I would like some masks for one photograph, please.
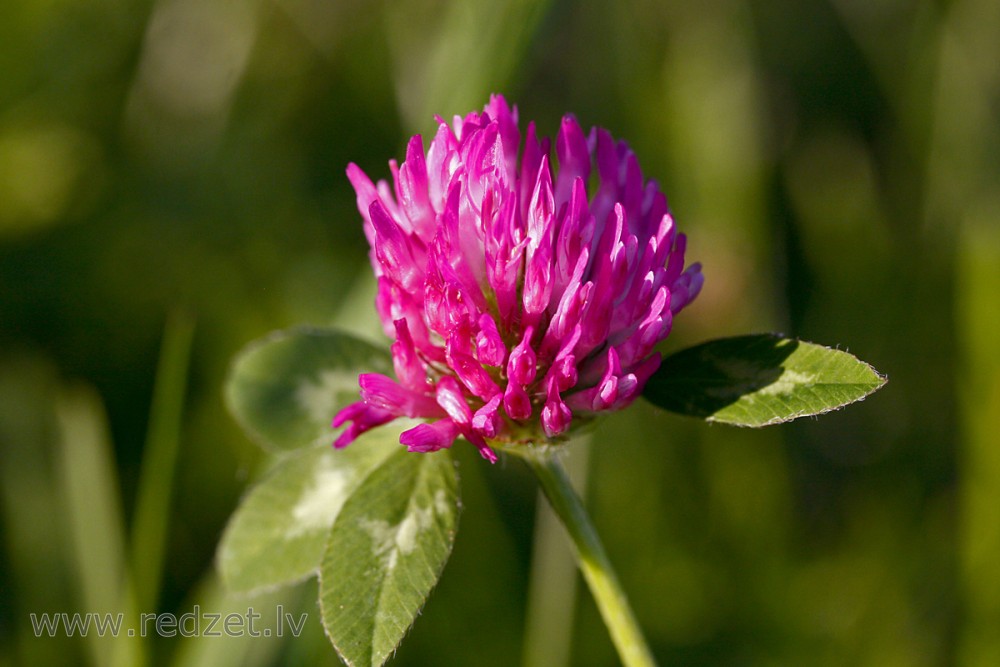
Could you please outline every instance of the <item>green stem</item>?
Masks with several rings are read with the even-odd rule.
[[[567,473],[551,449],[545,448],[523,448],[515,452],[526,461],[536,476],[547,499],[565,527],[573,543],[580,569],[590,589],[624,666],[629,667],[655,667],[655,662],[593,525],[579,497],[572,487]]]

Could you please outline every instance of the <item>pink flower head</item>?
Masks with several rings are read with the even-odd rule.
[[[677,232],[665,198],[655,181],[645,181],[632,149],[599,127],[586,134],[572,115],[563,117],[555,148],[558,170],[550,164],[550,140],[537,138],[534,123],[528,125],[523,147],[515,109],[497,94],[481,112],[455,118],[451,126],[442,121],[427,151],[419,134],[410,140],[403,165],[389,161],[394,183],[373,183],[355,163],[346,172],[356,191],[378,286],[376,308],[392,344],[395,379],[375,373],[359,377],[361,401],[344,408],[333,420],[335,428],[352,421],[334,445],[344,447],[365,431],[402,416],[428,420],[402,433],[399,440],[412,451],[427,452],[449,447],[459,435],[476,445],[486,459],[497,460],[489,442],[517,443],[560,438],[575,422],[631,404],[661,361],[654,347],[669,334],[673,316],[695,298],[704,282],[698,263],[684,268],[685,236]]]

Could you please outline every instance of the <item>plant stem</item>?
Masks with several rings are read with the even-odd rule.
[[[629,667],[655,667],[655,662],[593,525],[579,497],[571,486],[567,473],[552,450],[547,448],[524,448],[515,452],[526,461],[538,479],[544,493],[569,534],[575,550],[579,567],[590,589],[624,666]]]
[[[522,667],[569,667],[571,663],[572,634],[577,596],[577,575],[574,567],[577,559],[570,543],[566,538],[562,523],[546,500],[540,498],[543,493],[540,488],[536,510],[527,602]],[[588,466],[589,439],[581,438],[573,443],[572,456],[563,461],[565,470],[578,493],[585,488]]]

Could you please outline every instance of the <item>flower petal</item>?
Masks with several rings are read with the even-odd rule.
[[[400,434],[400,443],[406,445],[409,452],[431,452],[450,447],[460,434],[460,428],[450,419],[446,418],[434,422],[420,424]]]
[[[390,411],[375,407],[361,401],[349,405],[338,412],[333,419],[332,426],[336,429],[348,421],[353,422],[334,442],[335,448],[342,448],[348,445],[364,432],[393,420],[398,416]]]
[[[367,373],[359,376],[360,393],[364,401],[369,405],[389,412],[397,416],[418,417],[440,416],[442,413],[434,398],[428,395],[417,392],[402,386],[392,379],[384,375],[375,373]]]

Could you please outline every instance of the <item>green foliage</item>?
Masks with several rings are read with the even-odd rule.
[[[454,543],[459,504],[456,473],[449,452],[421,455],[409,453],[398,443],[399,428],[384,427],[365,434],[344,451],[331,448],[330,420],[338,408],[357,398],[357,376],[361,372],[387,368],[387,355],[366,343],[334,330],[298,329],[270,335],[238,355],[226,387],[230,405],[248,432],[268,448],[293,451],[243,501],[231,520],[219,547],[218,560],[224,581],[237,591],[255,591],[300,580],[320,569],[322,621],[337,650],[350,665],[381,665],[394,651],[437,581]]]
[[[390,454],[400,449],[397,429],[385,428],[363,435],[352,447],[336,451],[329,445],[303,449],[288,456],[245,498],[229,523],[219,547],[218,564],[225,583],[233,590],[244,592],[295,582],[317,571],[334,521],[347,499],[355,492],[366,476]]]
[[[760,334],[710,341],[668,356],[646,385],[644,396],[657,406],[682,414],[738,426],[761,427],[828,412],[864,398],[883,386],[887,380],[870,366],[845,352],[772,334]]]
[[[387,372],[392,368],[387,352],[353,337],[329,329],[297,328],[275,333],[249,346],[235,359],[226,388],[226,395],[231,410],[245,430],[266,448],[276,451],[286,451],[332,441],[330,421],[340,408],[357,399],[357,377],[360,372]]]
[[[417,455],[400,450],[382,463],[345,504],[333,527],[320,570],[320,600],[324,624],[330,637],[343,659],[350,665],[382,665],[393,652],[417,615],[431,589],[436,583],[454,542],[459,508],[456,473],[449,451]]]

